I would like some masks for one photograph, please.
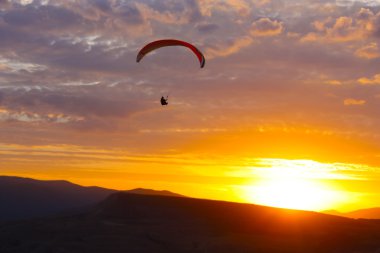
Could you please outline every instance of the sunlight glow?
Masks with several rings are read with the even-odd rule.
[[[329,171],[334,172],[330,164],[325,164],[307,160],[288,160],[270,159],[265,162],[271,162],[272,166],[261,168],[252,168],[256,177],[258,177],[258,181],[252,185],[243,187],[243,197],[253,203],[270,206],[294,209],[311,210],[321,210],[328,209],[335,205],[339,202],[348,198],[341,192],[336,190],[330,185],[321,180],[330,178]]]

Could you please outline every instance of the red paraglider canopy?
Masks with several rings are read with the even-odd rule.
[[[179,40],[171,39],[163,39],[165,40],[160,40],[154,41],[148,44],[141,49],[138,54],[136,60],[138,62],[140,62],[143,57],[150,52],[154,50],[162,47],[171,46],[183,46],[189,48],[197,57],[199,61],[201,69],[202,68],[203,68],[205,64],[205,60],[204,56],[200,50],[199,50],[193,45],[187,42]]]

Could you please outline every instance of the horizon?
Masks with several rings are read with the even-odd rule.
[[[137,1],[107,0],[89,1],[13,0],[0,3],[0,174],[49,180],[60,179],[86,186],[93,185],[114,189],[137,188],[162,189],[193,197],[316,211],[331,209],[345,211],[380,206],[380,140],[378,115],[380,104],[380,1],[244,0]],[[150,42],[167,38],[183,40],[196,46],[205,56],[205,65],[200,68],[197,57],[185,47],[166,47],[147,54],[141,62],[136,62],[137,52]],[[169,105],[161,106],[159,99],[168,96]]]
[[[255,205],[271,207],[288,209],[293,210],[308,211],[312,211],[324,213],[334,211],[332,212],[337,212],[342,214],[362,210],[371,209],[375,209],[380,208],[380,206],[373,206],[357,209],[349,209],[344,211],[337,209],[326,209],[316,210],[299,208],[283,207],[279,205],[273,205],[262,203],[257,203],[249,201],[243,199],[239,200],[233,199],[229,200],[224,198],[215,198],[199,197],[188,195],[184,195],[178,192],[173,191],[169,189],[164,188],[160,189],[152,188],[148,188],[141,186],[139,187],[114,189],[114,188],[105,187],[97,185],[84,185],[63,179],[41,179],[29,177],[24,177],[12,175],[0,175],[0,177],[7,177],[21,179],[26,179],[35,181],[50,182],[60,182],[58,181],[65,182],[70,183],[70,184],[82,187],[94,187],[101,188],[107,190],[113,190],[117,192],[131,191],[136,190],[144,190],[156,192],[167,192],[171,194],[179,195],[180,197],[201,199],[206,200],[225,201],[233,203],[251,204]]]
[[[23,177],[8,175],[0,175],[0,179],[2,177],[6,177],[20,179],[25,179],[34,181],[47,182],[66,182],[73,185],[82,187],[86,188],[87,187],[91,188],[92,187],[101,188],[107,190],[112,190],[116,192],[125,192],[137,190],[143,190],[157,192],[163,192],[172,194],[177,195],[180,197],[189,198],[194,198],[198,199],[196,197],[188,196],[183,195],[173,191],[166,189],[157,189],[141,187],[134,188],[128,189],[118,189],[108,188],[96,185],[81,185],[67,180],[61,179],[40,179],[28,177]],[[202,198],[198,198],[201,199],[206,200],[225,201],[233,203],[240,203],[247,204],[260,205],[256,203],[248,202],[229,201],[224,199],[216,199]],[[291,209],[293,210],[308,211],[312,211],[314,210],[295,209]],[[332,209],[330,210],[319,210],[322,211],[335,211],[339,212],[339,210]],[[272,206],[268,205],[268,207],[275,207],[277,206]],[[350,210],[353,211],[357,211],[356,209],[354,210]],[[260,206],[265,206],[267,205],[262,205]],[[279,208],[283,208],[281,207],[276,207]],[[374,208],[378,208],[376,207],[371,207]],[[290,209],[292,208],[287,208]]]

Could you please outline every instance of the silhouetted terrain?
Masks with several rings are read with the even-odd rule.
[[[344,214],[346,217],[355,218],[375,219],[380,219],[380,208],[367,208],[369,209],[364,209],[356,210],[351,212],[345,213]]]
[[[42,180],[38,180],[27,178],[4,176],[0,176],[0,221],[14,220],[19,219],[26,219],[36,217],[43,217],[57,214],[61,212],[76,212],[80,209],[87,208],[102,201],[112,193],[116,192],[116,190],[108,189],[97,187],[85,187],[61,180],[56,181]],[[181,196],[181,195],[167,191],[158,191],[149,189],[138,188],[125,191],[127,192],[150,195]]]
[[[359,219],[380,219],[380,208],[378,207],[374,207],[376,208],[361,209],[349,212],[341,213],[343,212],[338,212],[334,210],[332,210],[324,211],[324,213],[342,216],[345,217]]]
[[[128,190],[124,192],[137,194],[150,195],[156,195],[165,196],[182,197],[186,197],[186,196],[171,192],[172,191],[162,190],[156,190],[141,188],[135,188],[137,189]]]
[[[59,212],[75,209],[98,203],[115,191],[98,187],[85,187],[70,183],[70,182],[61,180],[57,181],[45,181],[26,178],[4,176],[0,176],[0,220],[22,219],[36,217],[41,217],[55,214]]]
[[[0,253],[15,252],[21,253],[26,252],[126,252],[130,253],[139,252],[186,252],[237,253],[244,252],[267,253],[308,253],[318,252],[329,253],[380,252],[380,220],[356,220],[312,212],[289,210],[245,204],[177,197],[144,195],[120,192],[111,195],[105,200],[86,213],[59,218],[39,219],[21,222],[6,223],[0,226]]]

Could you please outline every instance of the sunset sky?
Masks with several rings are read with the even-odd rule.
[[[0,1],[0,174],[30,177],[38,179],[63,179],[83,185],[96,185],[116,189],[130,189],[138,187],[169,190],[189,196],[313,210],[335,209],[343,211],[380,206],[380,1],[320,0],[35,0]],[[196,58],[188,49],[181,47],[162,48],[146,56],[140,63],[135,63],[138,50],[151,41],[165,38],[185,40],[197,46],[205,54],[206,64],[202,70]],[[169,95],[169,105],[163,108],[159,102],[160,97]]]

